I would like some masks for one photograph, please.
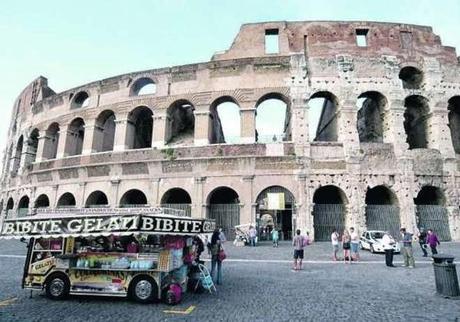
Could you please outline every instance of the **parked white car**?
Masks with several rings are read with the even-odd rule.
[[[382,238],[385,233],[385,231],[378,231],[375,230],[371,231],[364,231],[361,236],[360,241],[361,249],[366,249],[368,250],[372,253],[376,252],[383,253],[385,248],[385,246],[383,242],[382,243]],[[396,243],[392,245],[395,253],[399,253],[400,251],[400,247],[398,242],[394,242]]]

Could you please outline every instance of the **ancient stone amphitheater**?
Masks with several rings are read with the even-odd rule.
[[[454,48],[444,46],[430,27],[392,23],[363,22],[269,22],[243,25],[229,49],[215,54],[208,62],[135,72],[93,82],[59,93],[48,87],[46,78],[38,77],[22,91],[15,102],[8,134],[1,186],[1,207],[3,216],[12,217],[35,213],[38,207],[124,207],[161,206],[184,209],[190,217],[213,217],[232,236],[234,225],[258,222],[260,229],[276,225],[288,239],[296,227],[308,232],[318,240],[327,240],[333,228],[384,229],[396,233],[401,225],[412,231],[419,226],[435,229],[444,240],[460,240],[459,195],[460,173],[460,64]],[[264,103],[275,100],[284,105],[285,109],[284,132],[267,140],[257,130],[258,112]],[[240,135],[230,143],[223,130],[219,105],[233,103],[239,110],[233,122],[240,127]],[[315,131],[310,131],[313,99],[321,102]]]

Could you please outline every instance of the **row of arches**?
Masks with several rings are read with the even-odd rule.
[[[329,240],[331,232],[335,229],[342,231],[346,226],[346,219],[349,209],[347,195],[338,187],[331,184],[317,188],[313,195],[313,206],[312,211],[315,240]],[[256,199],[256,218],[260,221],[271,222],[272,227],[277,226],[283,233],[284,237],[290,237],[295,227],[296,202],[294,194],[283,186],[270,186],[260,192]],[[382,185],[367,189],[365,197],[365,217],[367,230],[386,230],[397,235],[401,226],[399,201],[395,193],[385,185]],[[446,201],[442,190],[433,186],[424,186],[414,200],[418,225],[422,227],[434,229],[443,240],[450,240],[450,235],[447,211],[445,207]],[[207,216],[214,219],[231,237],[233,233],[233,227],[240,224],[240,197],[237,191],[227,186],[221,186],[212,190],[206,198]],[[177,187],[167,190],[162,197],[160,203],[163,207],[185,210],[186,215],[191,216],[192,198],[186,190]],[[119,207],[143,207],[148,205],[148,199],[145,193],[137,189],[132,189],[125,192],[119,200]],[[85,207],[109,207],[108,197],[104,192],[97,190],[89,194],[85,202]],[[57,207],[76,207],[76,199],[72,193],[66,192],[57,199]],[[18,201],[17,210],[19,216],[27,215],[29,208],[29,196],[24,196]],[[41,194],[36,198],[33,208],[39,208],[51,207],[47,194]],[[13,210],[14,206],[13,198],[9,198],[6,207],[7,212]],[[273,195],[282,195],[282,198],[277,199],[273,207]]]
[[[140,149],[152,147],[154,129],[153,110],[146,106],[137,106],[128,115],[127,120],[118,120],[114,110],[104,110],[96,117],[94,124],[88,125],[82,117],[76,117],[62,131],[60,123],[54,122],[41,134],[35,127],[26,140],[21,135],[16,143],[8,149],[7,155],[12,172],[17,172],[22,163],[26,165],[35,161],[40,137],[44,140],[40,160],[54,159],[58,156],[59,144],[64,144],[63,155],[70,156],[82,154],[85,145],[93,152],[104,152],[114,150],[116,130],[120,122],[126,121],[125,133],[117,135],[124,138],[123,147],[127,149]],[[260,98],[256,105],[255,141],[263,143],[291,140],[291,115],[289,99],[281,93],[270,93]],[[375,91],[367,91],[358,96],[357,102],[356,127],[360,142],[388,143],[390,137],[387,132],[391,131],[388,101],[384,95]],[[312,95],[309,101],[309,136],[312,141],[334,142],[338,140],[339,128],[339,99],[333,94],[323,90]],[[241,133],[247,130],[241,128],[241,110],[234,98],[226,96],[218,99],[211,105],[209,115],[210,121],[209,140],[210,144],[221,143],[239,143]],[[403,125],[409,149],[428,148],[431,134],[430,125],[431,112],[428,99],[420,95],[409,95],[404,101]],[[195,108],[189,100],[177,100],[166,111],[164,134],[164,142],[172,146],[191,145],[195,136]],[[453,147],[456,153],[460,153],[460,96],[455,96],[448,100],[448,126],[450,130]],[[92,142],[84,142],[88,126],[94,131],[86,138]],[[60,135],[66,135],[65,140],[60,139]]]

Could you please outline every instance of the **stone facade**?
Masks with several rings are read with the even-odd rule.
[[[324,203],[317,192],[322,188],[333,186],[338,189],[344,208],[344,224],[364,230],[366,226],[366,196],[374,187],[384,187],[392,194],[391,203],[399,208],[400,224],[413,230],[417,224],[416,203],[425,204],[420,192],[428,186],[440,197],[427,203],[441,206],[446,210],[451,239],[460,240],[459,196],[460,176],[460,145],[460,65],[454,48],[443,46],[430,27],[403,24],[363,22],[275,22],[248,24],[242,26],[230,49],[214,55],[209,62],[130,73],[87,84],[57,94],[48,87],[46,78],[39,77],[26,87],[16,100],[8,135],[1,186],[2,214],[10,213],[14,216],[41,206],[88,206],[88,197],[95,192],[106,197],[106,205],[114,207],[129,199],[128,204],[140,203],[155,206],[178,201],[164,196],[173,189],[181,188],[189,196],[191,211],[193,217],[209,216],[214,192],[226,186],[236,192],[240,224],[255,222],[260,215],[259,195],[269,187],[282,187],[293,194],[293,221],[295,226],[315,234],[315,203]],[[257,141],[256,124],[257,107],[264,101],[274,98],[285,102],[288,110],[284,140],[267,144]],[[223,101],[239,105],[241,130],[239,144],[225,144],[215,106]],[[324,99],[317,139],[309,137],[309,100],[319,97]],[[278,49],[266,54],[265,41],[267,35],[277,35]],[[154,85],[155,91],[145,94],[140,91],[144,85]],[[124,194],[134,189],[141,191],[146,198]],[[361,100],[365,100],[361,111],[356,104]]]

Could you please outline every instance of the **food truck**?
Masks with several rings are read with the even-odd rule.
[[[197,219],[171,213],[172,209],[158,208],[119,208],[113,209],[102,208],[84,209],[48,209],[40,212],[33,216],[13,219],[5,219],[1,224],[0,238],[26,238],[28,247],[21,286],[26,289],[45,291],[47,296],[52,299],[63,299],[70,295],[95,295],[128,297],[138,302],[145,303],[162,299],[171,304],[178,302],[187,287],[188,264],[192,263],[196,254],[192,238],[197,235],[211,233],[215,228],[215,221],[208,219]]]

